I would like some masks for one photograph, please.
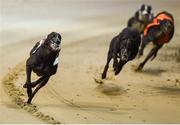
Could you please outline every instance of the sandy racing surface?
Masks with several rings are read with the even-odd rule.
[[[41,0],[35,1],[29,1],[17,0],[17,3],[13,3],[9,0],[1,0],[2,4],[2,20],[0,56],[1,56],[1,67],[0,76],[1,80],[0,89],[1,93],[0,102],[0,123],[180,123],[180,45],[179,41],[180,37],[180,28],[179,8],[180,2],[177,0],[170,1],[166,0],[163,4],[159,1],[154,2],[140,1],[108,1],[104,0],[92,1],[59,1],[55,0],[53,3],[48,0],[42,2]],[[110,40],[124,28],[128,19],[142,3],[149,3],[153,6],[155,14],[161,10],[166,10],[170,12],[174,15],[176,28],[175,35],[171,42],[163,47],[158,54],[157,58],[153,61],[147,64],[142,72],[134,72],[134,68],[145,58],[136,59],[124,66],[122,71],[118,76],[114,76],[111,67],[109,70],[107,79],[102,82],[105,84],[99,84],[98,82],[106,61],[107,52]],[[46,86],[40,90],[33,100],[33,105],[28,106],[24,103],[27,98],[25,91],[22,87],[25,81],[25,61],[28,56],[30,50],[35,42],[45,37],[50,31],[56,31],[62,33],[62,50],[60,54],[58,73],[51,78]],[[150,44],[145,51],[145,56],[152,46]],[[37,78],[34,75],[33,79]],[[22,6],[19,7],[20,2]]]

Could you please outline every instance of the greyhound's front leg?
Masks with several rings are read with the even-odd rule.
[[[109,64],[112,58],[112,53],[110,52],[108,52],[107,62],[104,68],[104,70],[101,77],[103,79],[107,78],[106,77],[107,71],[109,67]]]
[[[32,93],[31,80],[31,76],[32,70],[30,66],[28,65],[26,65],[26,75],[27,79],[26,77],[26,82],[24,86],[27,86],[27,90],[28,98]]]
[[[121,62],[121,60],[116,67],[115,74],[116,75],[118,75],[122,69],[122,67],[126,64]]]

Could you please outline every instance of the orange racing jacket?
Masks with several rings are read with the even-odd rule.
[[[147,36],[148,32],[151,27],[158,26],[160,25],[160,21],[164,20],[168,20],[172,22],[173,23],[174,22],[172,18],[168,15],[167,14],[162,12],[163,13],[161,13],[154,18],[151,23],[147,25],[144,31],[144,36]],[[169,42],[169,38],[170,38],[169,34],[165,34],[156,41],[153,42],[156,42],[158,44],[163,45],[161,44],[168,43]]]

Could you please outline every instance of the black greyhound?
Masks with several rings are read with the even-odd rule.
[[[169,42],[172,38],[174,34],[174,20],[173,16],[169,13],[164,11],[165,12],[161,12],[155,17],[154,17],[153,21],[149,24],[147,26],[144,32],[144,34],[142,40],[141,48],[140,48],[138,56],[140,56],[139,57],[143,55],[143,52],[145,47],[148,43],[152,42],[154,46],[149,53],[143,62],[138,66],[137,71],[142,69],[148,60],[151,58],[152,61],[157,55],[158,51],[164,44]]]
[[[104,72],[102,74],[102,79],[106,78],[106,74],[109,67],[109,64],[112,58],[113,58],[114,61],[113,66],[115,73],[115,75],[119,74],[119,73],[124,65],[129,61],[134,59],[136,56],[138,52],[139,47],[141,40],[140,34],[137,30],[130,28],[125,28],[121,33],[114,37],[111,41],[108,53],[107,62],[104,68]]]
[[[26,77],[26,82],[23,87],[26,88],[27,88],[28,99],[27,103],[31,103],[32,99],[34,96],[38,91],[41,88],[48,82],[49,78],[57,72],[58,62],[58,58],[60,50],[61,37],[59,33],[53,32],[49,34],[45,40],[42,40],[36,43],[36,44],[30,52],[30,57],[27,59],[26,64],[26,73],[27,79]],[[37,80],[33,82],[31,82],[31,75],[32,71],[41,77]],[[33,86],[34,87],[36,87],[34,91],[32,91]]]
[[[137,29],[142,35],[143,33],[143,32],[147,24],[150,23],[150,22],[153,18],[152,7],[150,5],[146,5],[145,4],[141,5],[141,6],[139,10],[135,12],[134,16],[129,19],[127,25],[129,27],[130,27]]]

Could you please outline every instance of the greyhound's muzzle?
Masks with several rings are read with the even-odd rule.
[[[51,43],[50,46],[52,49],[53,50],[55,51],[60,50],[60,44],[55,43]]]
[[[56,51],[61,49],[60,46],[61,41],[60,40],[58,37],[58,36],[55,37],[50,40],[51,44],[50,42],[50,48],[51,46],[52,50]]]

